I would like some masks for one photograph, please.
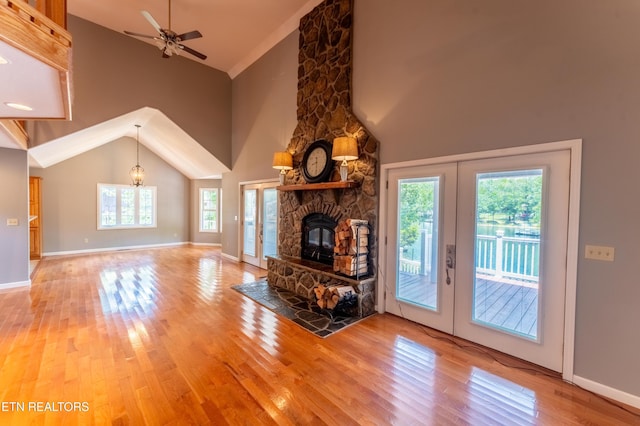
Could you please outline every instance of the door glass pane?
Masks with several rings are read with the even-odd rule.
[[[266,188],[263,192],[263,224],[264,228],[263,251],[263,259],[267,256],[277,256],[277,240],[278,236],[277,221],[278,216],[277,207],[277,190],[274,188]]]
[[[543,169],[491,173],[481,173],[476,175],[477,194],[476,199],[475,254],[473,297],[473,321],[536,341],[538,335],[540,243],[541,225]]]
[[[438,231],[439,193],[440,177],[426,177],[424,178],[398,179],[398,220],[397,267],[396,276],[398,282],[396,288],[396,299],[415,304],[434,310],[438,309],[437,267],[438,263]]]
[[[257,208],[256,202],[257,196],[257,189],[246,189],[244,192],[244,248],[244,254],[251,256],[256,256],[256,242]]]

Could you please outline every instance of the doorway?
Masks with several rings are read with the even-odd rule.
[[[388,186],[381,204],[387,206],[383,223],[386,246],[382,259],[383,277],[379,294],[384,299],[383,310],[422,324],[510,354],[562,373],[568,356],[572,356],[573,330],[564,329],[574,314],[575,286],[571,271],[575,271],[577,244],[577,220],[575,199],[572,194],[580,185],[575,179],[574,149],[579,150],[579,143],[558,143],[432,160],[423,164],[393,165],[382,172]],[[568,338],[572,341],[569,351],[565,348]]]
[[[280,184],[276,182],[266,182],[245,184],[241,185],[241,260],[252,265],[267,269],[267,256],[277,256],[278,226],[278,195],[276,187]]]

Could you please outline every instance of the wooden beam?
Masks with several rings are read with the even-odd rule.
[[[16,143],[16,147],[24,150],[28,150],[28,136],[26,131],[22,125],[18,121],[14,120],[0,120],[0,131],[3,131],[8,134],[11,139]]]

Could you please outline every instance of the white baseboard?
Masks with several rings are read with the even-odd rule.
[[[573,379],[573,383],[587,390],[633,407],[640,409],[640,396],[630,394],[608,386],[574,375]]]
[[[200,246],[217,247],[221,247],[221,243],[205,243],[191,242],[190,244],[194,246]]]
[[[115,247],[97,248],[91,249],[77,250],[67,251],[53,252],[43,253],[43,256],[53,256],[70,255],[83,254],[105,252],[113,251],[132,250],[147,249],[169,247],[177,246],[181,246],[191,244],[188,242],[178,242],[174,243],[159,244],[145,245],[127,246]]]
[[[240,262],[240,259],[237,257],[227,254],[223,252],[221,252],[221,256],[227,259],[231,260],[235,262]]]
[[[2,290],[17,289],[17,288],[30,287],[31,283],[30,279],[27,281],[16,282],[10,283],[6,283],[0,284],[0,291]]]

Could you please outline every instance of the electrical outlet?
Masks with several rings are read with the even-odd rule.
[[[614,261],[614,255],[615,249],[613,247],[586,245],[585,248],[585,258],[589,259],[607,261]]]

